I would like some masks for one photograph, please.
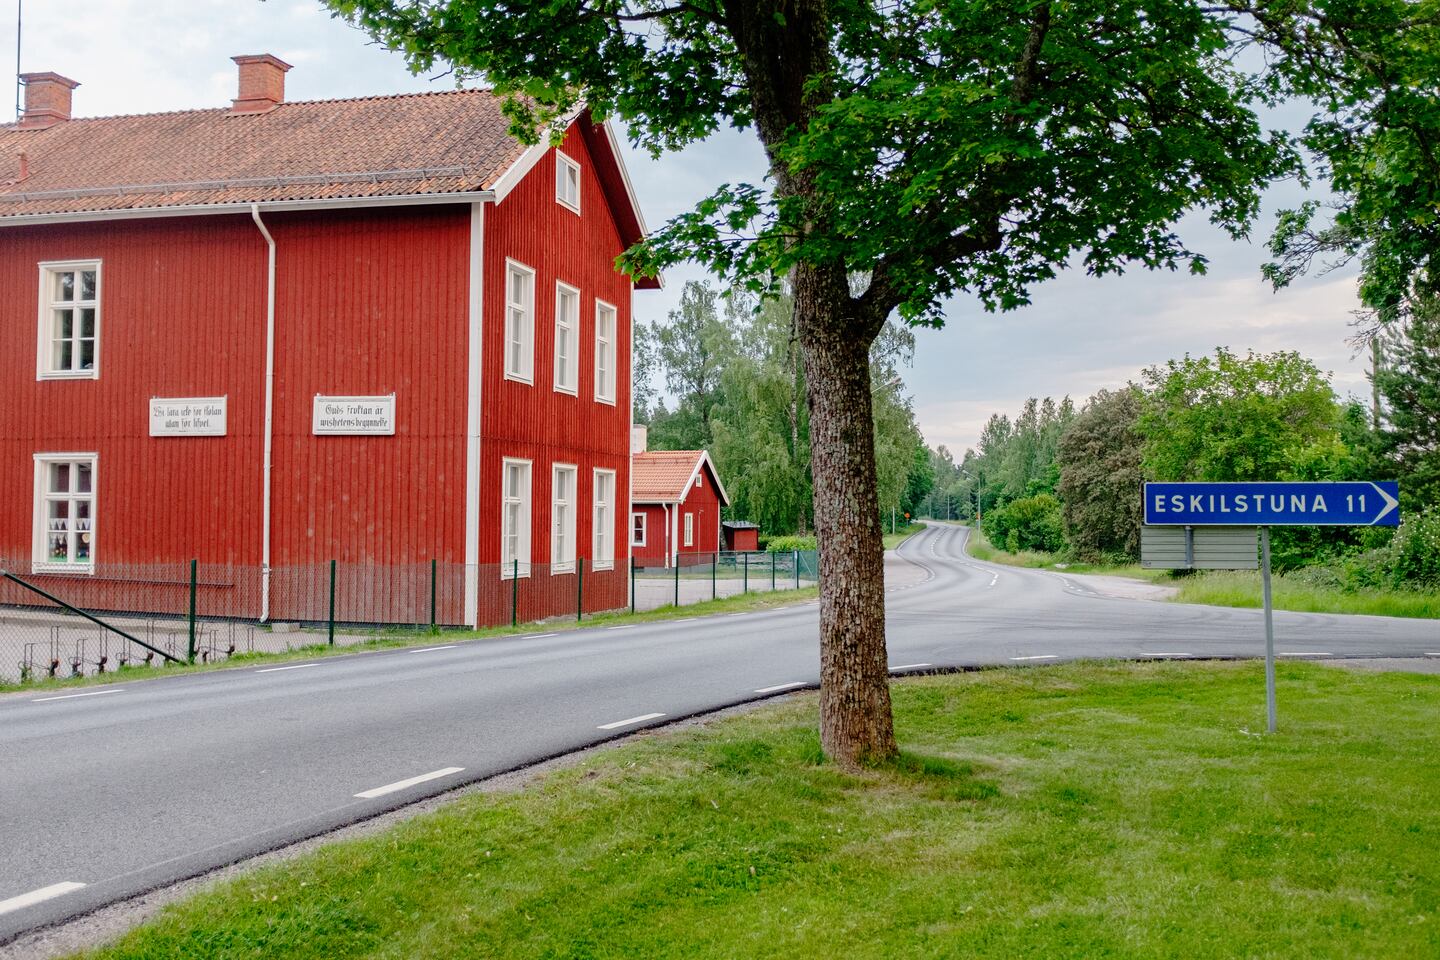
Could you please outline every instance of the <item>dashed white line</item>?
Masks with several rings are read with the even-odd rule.
[[[659,718],[666,715],[663,713],[651,713],[605,724],[599,725],[596,729],[605,730],[610,730]]]
[[[889,668],[892,671],[911,669],[915,669],[932,666],[930,663],[914,663],[912,664],[908,664],[893,666]]]
[[[39,698],[34,699],[31,701],[36,703],[102,695],[119,692],[124,688],[116,688],[80,693]]]
[[[994,587],[998,581],[998,573],[992,574],[992,578],[990,582],[987,586],[987,589]]]
[[[1279,656],[1290,656],[1301,657],[1308,656],[1327,657],[1332,655],[1327,652],[1311,651],[1280,651]]]
[[[257,673],[263,673],[285,671],[319,666],[321,664],[315,663],[306,663],[301,664],[260,669],[255,671]]]
[[[637,625],[631,624],[627,624],[625,625],[620,625],[607,627],[606,629],[612,631],[617,630],[633,629]]]
[[[408,652],[414,654],[425,653],[456,648],[459,645],[453,644],[447,645],[425,648],[415,649]]]
[[[65,881],[34,890],[5,900],[0,901],[0,915],[10,913],[45,901],[85,887],[84,883],[69,881]]]
[[[688,617],[686,618],[681,618],[671,621],[673,623],[678,623],[689,622],[693,621],[697,619],[696,617]]]
[[[361,792],[354,795],[354,798],[369,799],[395,792],[426,782],[455,774],[464,770],[464,768],[456,767],[448,767],[442,769]]]
[[[791,682],[755,689],[754,692],[764,694],[805,686],[804,682],[797,681]]]
[[[529,640],[547,638],[556,636],[556,634],[552,632],[553,633],[546,633],[523,636],[519,639]]]
[[[1008,658],[1013,661],[1024,661],[1039,660],[1058,659],[1058,655],[1034,655],[1030,656],[1016,656]]]
[[[1158,658],[1171,658],[1190,657],[1194,654],[1183,652],[1162,652],[1160,653],[1151,653],[1146,655],[1148,656]]]
[[[1423,654],[1428,657],[1440,657],[1440,652],[1432,652],[1428,651]]]

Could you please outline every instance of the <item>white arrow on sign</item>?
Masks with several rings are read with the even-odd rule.
[[[1398,500],[1392,497],[1376,484],[1371,481],[1371,485],[1382,498],[1385,504],[1384,509],[1371,521],[1371,525],[1376,524],[1390,512],[1398,507]]]

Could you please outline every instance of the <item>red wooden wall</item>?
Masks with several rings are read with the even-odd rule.
[[[501,203],[486,208],[484,251],[484,350],[481,498],[481,609],[495,602],[508,603],[509,583],[500,579],[502,472],[505,457],[532,460],[531,560],[536,566],[532,581],[544,577],[556,583],[521,585],[521,615],[547,616],[575,609],[575,574],[549,576],[552,467],[557,461],[577,466],[579,496],[576,525],[577,556],[590,561],[593,469],[612,469],[616,474],[614,570],[585,575],[586,609],[611,609],[627,604],[631,300],[630,281],[614,270],[614,259],[624,250],[583,140],[573,128],[560,149],[581,165],[581,215],[555,202],[555,153],[549,152]],[[503,378],[505,287],[507,257],[535,270],[535,329],[533,386]],[[555,285],[557,279],[581,290],[577,395],[556,392],[553,387]],[[594,398],[595,301],[598,297],[617,308],[615,404],[601,403]]]

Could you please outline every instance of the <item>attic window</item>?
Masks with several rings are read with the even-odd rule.
[[[697,474],[694,483],[694,487],[698,489],[703,487],[703,474]]]
[[[578,214],[580,213],[580,168],[577,162],[556,150],[556,198],[558,203]]]

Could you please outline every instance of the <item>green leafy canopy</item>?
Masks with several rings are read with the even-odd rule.
[[[1129,263],[1204,271],[1205,259],[1182,242],[1172,227],[1185,211],[1200,208],[1234,236],[1243,235],[1255,214],[1262,185],[1297,169],[1288,138],[1263,130],[1253,109],[1269,95],[1263,83],[1232,60],[1234,16],[1192,0],[924,0],[814,4],[796,0],[327,0],[332,9],[404,54],[416,71],[449,63],[460,77],[483,77],[505,96],[516,134],[534,141],[555,121],[586,105],[595,115],[619,117],[635,143],[657,154],[700,141],[724,125],[756,129],[770,159],[772,183],[724,185],[621,258],[630,272],[649,275],[678,262],[697,261],[751,290],[768,290],[796,264],[837,267],[861,278],[863,306],[876,318],[897,309],[910,322],[941,324],[941,301],[959,292],[973,292],[991,310],[1024,304],[1029,290],[1077,256],[1092,273],[1115,272]],[[798,78],[787,74],[792,64],[818,64]]]

